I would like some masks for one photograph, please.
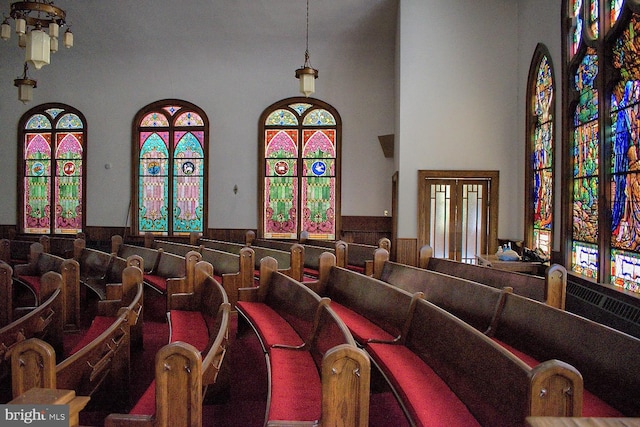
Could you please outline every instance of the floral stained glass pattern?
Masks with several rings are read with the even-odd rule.
[[[141,139],[139,181],[139,228],[140,232],[157,232],[162,233],[168,231],[168,164],[169,160],[168,147],[168,132],[141,135]]]
[[[536,122],[534,130],[532,161],[533,181],[533,193],[532,197],[533,203],[533,244],[547,255],[551,254],[551,237],[553,217],[553,146],[554,141],[553,130],[552,103],[554,99],[554,90],[551,69],[547,55],[542,55],[536,76],[533,111],[536,118]]]
[[[265,145],[265,202],[264,228],[266,238],[297,238],[298,200],[298,174],[297,170],[298,146],[298,129],[289,129],[271,130],[266,130]]]
[[[55,233],[76,232],[82,228],[82,177],[83,163],[82,165],[83,154],[82,133],[57,134],[56,170],[55,195],[56,216]]]
[[[23,142],[22,153],[24,165],[21,172],[23,178],[22,232],[32,234],[74,234],[83,231],[84,201],[84,165],[86,137],[84,130],[86,126],[81,114],[61,106],[30,113],[25,119],[25,124],[22,133]]]
[[[595,80],[598,73],[598,58],[590,47],[574,75],[575,89],[579,95],[579,102],[574,111],[572,148],[573,166],[573,191],[572,196],[573,228],[572,232],[574,243],[579,242],[597,244],[598,240],[598,191],[599,179],[598,175],[599,153],[598,92],[595,86]],[[580,270],[589,277],[596,277],[598,266],[592,271],[593,266],[585,265],[578,266],[572,265],[574,271]],[[574,252],[573,257],[575,261],[585,260]]]
[[[611,245],[612,249],[611,282],[627,289],[637,290],[640,279],[635,273],[640,251],[640,138],[638,134],[640,118],[640,58],[635,54],[640,28],[639,16],[634,14],[629,25],[616,40],[613,52],[613,64],[622,77],[613,88],[610,101],[611,109],[611,136],[610,140],[611,152],[610,190],[611,194]]]
[[[206,227],[206,185],[205,181],[207,166],[206,158],[208,138],[208,121],[205,114],[197,107],[182,101],[173,100],[168,104],[157,103],[149,105],[138,113],[138,137],[137,144],[138,154],[136,176],[138,182],[137,197],[137,233],[152,232],[165,235],[184,235],[194,232],[203,232]]]
[[[335,239],[337,230],[336,225],[337,208],[338,152],[337,146],[338,136],[336,115],[327,109],[312,103],[302,102],[294,102],[287,104],[283,102],[279,106],[265,112],[266,116],[263,126],[264,137],[262,151],[264,155],[264,172],[263,191],[264,203],[261,226],[264,238],[297,239],[302,231],[307,232],[310,239]]]
[[[203,132],[176,132],[176,138],[178,142],[174,151],[174,160],[173,183],[174,192],[173,209],[173,230],[177,233],[189,233],[193,231],[201,231],[203,227],[203,206],[202,206],[204,186],[204,167]]]

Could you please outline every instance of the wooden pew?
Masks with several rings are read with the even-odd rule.
[[[307,286],[320,295],[331,299],[331,306],[346,324],[357,341],[363,346],[372,341],[389,342],[399,341],[407,327],[416,299],[424,297],[421,292],[410,293],[381,281],[335,265],[335,259],[331,253],[324,253],[321,258],[321,267],[319,280],[315,282],[304,282]]]
[[[386,261],[380,279],[410,292],[423,292],[425,299],[459,318],[478,330],[503,342],[523,360],[543,360],[558,359],[573,365],[585,378],[585,407],[588,415],[593,411],[601,413],[610,409],[602,406],[602,400],[615,409],[622,406],[612,403],[622,398],[622,393],[617,394],[617,399],[610,398],[612,383],[628,384],[620,387],[630,393],[633,387],[621,378],[634,378],[636,387],[640,384],[638,376],[634,377],[626,367],[633,370],[635,361],[628,363],[621,362],[627,352],[619,349],[636,348],[628,351],[640,351],[640,340],[535,300],[512,293],[510,288],[506,291],[459,278],[406,265]],[[609,342],[609,346],[594,352],[584,349],[587,343]],[[604,372],[608,372],[613,380],[607,378]],[[591,360],[590,364],[585,367],[585,360]],[[604,384],[609,384],[609,389],[605,389]]]
[[[160,257],[160,251],[147,247],[132,245],[124,243],[122,236],[118,235],[113,235],[111,239],[112,246],[111,249],[111,253],[128,260],[132,256],[141,258],[141,264],[137,266],[142,269],[144,273],[149,273],[155,270]]]
[[[369,402],[370,362],[365,352],[356,347],[354,339],[342,321],[330,307],[328,299],[323,299],[299,282],[277,271],[277,260],[267,257],[261,261],[260,287],[241,289],[238,311],[246,322],[254,329],[262,343],[269,374],[269,395],[265,425],[335,425],[368,426]]]
[[[9,357],[16,344],[30,338],[39,338],[48,342],[58,353],[62,355],[63,343],[63,306],[62,289],[63,283],[62,276],[58,273],[52,271],[44,274],[41,279],[41,290],[42,301],[40,305],[33,307],[20,307],[15,309],[15,320],[0,329],[0,379],[6,379],[10,374]]]
[[[78,239],[85,240],[84,233],[79,233],[74,237],[63,237],[43,235],[39,237],[38,241],[43,245],[44,251],[64,258],[73,258],[75,249],[75,240]]]
[[[128,267],[127,273],[123,277],[123,281],[133,280],[137,284],[135,297],[128,306],[101,301],[98,306],[98,314],[78,344],[64,360],[56,365],[56,353],[52,346],[45,342],[35,338],[18,343],[11,354],[12,391],[15,398],[33,387],[48,388],[60,388],[73,390],[80,394],[90,396],[101,386],[108,386],[114,403],[123,407],[129,404],[130,360],[130,324],[136,324],[138,307],[142,299],[143,288],[142,273],[137,267]],[[117,308],[117,313],[111,312]]]
[[[538,361],[553,358],[563,360],[578,369],[584,378],[585,402],[583,409],[583,416],[600,416],[598,411],[602,411],[602,402],[593,399],[596,396],[621,413],[617,416],[640,417],[640,401],[632,396],[636,396],[640,386],[640,360],[632,355],[640,354],[640,339],[634,337],[579,316],[515,294],[507,293],[496,314],[496,319],[490,333],[493,338],[506,345],[522,357],[529,365],[535,365]],[[609,412],[608,416],[615,416],[615,412]]]
[[[450,260],[433,257],[431,248],[427,245],[420,248],[419,267],[425,269],[464,278],[498,288],[511,286],[516,294],[528,297],[538,301],[542,301],[554,307],[564,309],[566,297],[566,283],[567,273],[565,268],[556,264],[549,267],[546,272],[544,278],[516,272],[494,269],[489,267],[463,263]]]
[[[255,237],[255,232],[248,230],[245,236],[247,246],[262,247],[276,249],[284,251],[291,251],[294,244],[298,244],[302,245],[304,258],[303,267],[303,281],[318,279],[319,262],[320,256],[325,252],[333,253],[336,258],[336,263],[338,266],[345,267],[347,263],[346,261],[347,245],[344,241],[337,241],[333,242],[333,247],[316,246],[311,243],[304,243],[290,242],[267,239],[259,239]]]
[[[226,292],[233,311],[238,298],[238,290],[242,288],[254,286],[254,276],[255,254],[252,248],[246,247],[240,250],[238,255],[213,249],[203,247],[201,251],[202,255],[202,260],[210,263],[213,267],[213,275],[222,285]]]
[[[190,251],[184,256],[180,256],[170,253],[165,252],[161,249],[156,249],[123,244],[120,236],[112,236],[112,252],[117,253],[120,257],[138,255],[143,261],[141,268],[144,270],[144,282],[155,291],[164,295],[181,292],[190,292],[194,287],[195,264],[202,260],[202,255],[196,251]],[[148,269],[147,261],[154,262],[154,268]]]
[[[30,248],[34,241],[27,240],[5,239],[0,239],[0,259],[12,266],[19,264],[24,264],[29,262]]]
[[[375,250],[379,248],[384,249],[390,253],[391,249],[391,241],[387,238],[381,238],[378,242],[378,246],[355,243],[345,243],[346,247],[344,256],[346,261],[342,265],[338,254],[336,254],[338,266],[343,267],[360,272],[369,276],[373,274],[373,262]],[[335,242],[331,241],[317,240],[307,240],[308,233],[302,231],[300,239],[300,243],[306,244],[310,242],[316,246],[330,248],[335,247]]]
[[[366,347],[372,359],[387,379],[394,390],[410,419],[414,425],[482,426],[524,426],[526,416],[580,416],[582,403],[582,378],[577,370],[564,362],[550,360],[531,368],[513,354],[498,345],[488,337],[458,318],[423,299],[417,299],[409,327],[399,343],[387,343],[369,342]]]
[[[102,300],[107,299],[107,285],[110,283],[120,283],[123,271],[128,265],[127,260],[110,253],[86,247],[86,243],[84,239],[76,239],[74,242],[74,249],[73,258],[78,261],[80,272],[80,279],[81,283],[91,290]]]
[[[78,262],[72,259],[64,259],[58,256],[43,252],[43,248],[41,244],[36,242],[31,245],[30,254],[30,259],[28,264],[23,264],[15,265],[13,269],[14,279],[18,282],[24,285],[33,293],[37,305],[43,301],[40,295],[41,280],[41,276],[48,271],[55,271],[61,273],[63,280],[63,285],[62,290],[64,306],[63,308],[65,329],[76,330],[80,328],[80,293],[79,266]]]
[[[202,402],[208,387],[216,383],[228,344],[230,308],[224,289],[211,276],[212,266],[205,262],[199,262],[196,267],[196,282],[193,291],[188,293],[175,293],[170,295],[168,317],[171,330],[170,343],[163,347],[156,355],[155,379],[129,414],[110,414],[105,421],[105,427],[142,426],[182,426],[189,427],[202,425]]]
[[[260,260],[266,257],[270,257],[277,260],[280,271],[298,281],[302,281],[304,272],[304,248],[300,245],[292,245],[288,251],[264,247],[255,246],[251,246],[254,252],[254,263],[255,261],[254,273],[257,280],[259,278],[260,270]],[[198,243],[207,248],[238,254],[246,246],[245,244],[228,242],[201,238]]]
[[[13,320],[13,271],[9,264],[0,260],[0,328],[8,324]]]

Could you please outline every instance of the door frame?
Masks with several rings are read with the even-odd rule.
[[[418,231],[417,242],[419,248],[429,243],[430,239],[430,214],[429,207],[430,203],[429,198],[430,191],[428,185],[428,179],[476,179],[489,181],[489,188],[487,204],[488,213],[487,236],[488,253],[496,253],[498,242],[497,234],[498,220],[499,171],[481,170],[418,170]]]

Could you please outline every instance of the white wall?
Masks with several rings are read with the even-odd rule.
[[[519,43],[518,94],[520,98],[518,114],[522,118],[518,123],[518,135],[524,135],[520,138],[524,149],[525,122],[526,106],[525,101],[527,80],[533,54],[538,43],[544,44],[549,51],[554,69],[556,95],[555,100],[556,107],[555,160],[555,183],[554,242],[553,249],[557,251],[560,247],[561,186],[560,186],[562,154],[561,150],[562,108],[562,66],[561,43],[561,0],[519,0]]]
[[[461,169],[500,170],[499,237],[518,237],[522,235],[523,176],[522,169],[524,152],[522,134],[518,133],[519,124],[524,120],[519,108],[518,49],[518,3],[511,0],[401,0],[399,14],[399,78],[398,121],[396,125],[396,139],[399,143],[400,199],[399,237],[417,237],[417,171],[423,169]]]
[[[0,161],[0,224],[16,224],[16,126],[21,115],[31,107],[46,102],[63,102],[81,110],[88,120],[88,157],[87,226],[125,226],[130,200],[130,152],[132,119],[138,110],[149,103],[166,98],[181,98],[202,107],[208,115],[211,124],[209,228],[257,228],[257,119],[265,107],[281,99],[298,95],[294,72],[304,61],[305,4],[301,1],[294,4],[289,0],[195,0],[188,3],[163,1],[64,1],[55,4],[66,9],[76,40],[76,47],[53,54],[51,64],[29,74],[39,82],[32,103],[26,106],[18,102],[13,80],[22,73],[22,51],[17,48],[16,38],[0,43],[0,141],[3,152]],[[312,65],[320,71],[314,96],[335,106],[343,119],[343,183],[342,214],[347,215],[379,216],[391,208],[390,194],[393,160],[384,158],[377,136],[394,133],[394,86],[396,5],[394,0],[343,0],[310,4],[309,44]],[[336,18],[348,15],[348,24]],[[238,185],[237,196],[231,190]]]

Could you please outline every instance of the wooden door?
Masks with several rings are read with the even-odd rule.
[[[420,205],[419,224],[420,245],[428,244],[432,246],[435,257],[451,259],[467,263],[475,263],[476,255],[495,251],[495,231],[497,219],[497,201],[492,199],[497,197],[497,171],[495,176],[487,176],[487,173],[474,173],[474,171],[452,171],[448,174],[444,171],[421,171],[419,191],[419,201]]]

